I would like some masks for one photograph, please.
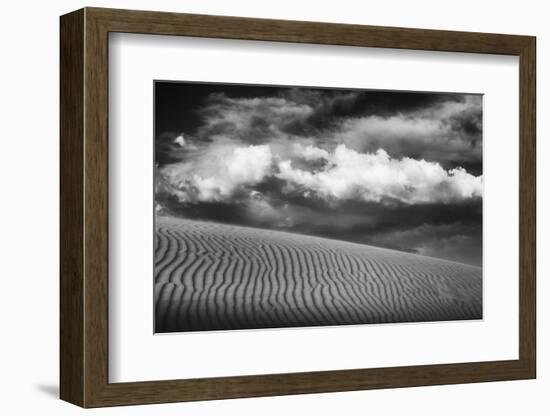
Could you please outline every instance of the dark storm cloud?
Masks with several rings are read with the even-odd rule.
[[[375,243],[379,246],[400,250],[428,256],[446,259],[478,266],[482,266],[482,230],[481,223],[464,223],[459,222],[434,225],[427,223],[417,227],[376,234],[365,240],[366,245]]]
[[[481,263],[481,204],[482,182],[481,139],[482,133],[481,96],[474,95],[245,86],[157,82],[155,86],[155,155],[157,167],[156,192],[157,211],[174,215],[309,234],[387,247],[474,264]]]
[[[377,116],[384,117],[389,117],[400,114],[410,113],[423,108],[435,106],[441,103],[450,102],[460,102],[465,98],[461,95],[455,94],[443,94],[403,92],[344,90],[346,91],[332,90],[292,89],[287,94],[296,102],[301,102],[309,105],[316,110],[307,118],[307,124],[319,128],[326,128],[340,118]]]

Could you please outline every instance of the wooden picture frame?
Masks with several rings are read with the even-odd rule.
[[[60,398],[83,407],[93,407],[326,392],[525,379],[536,378],[535,278],[536,227],[535,76],[535,37],[522,36],[274,20],[93,8],[86,8],[62,16],[60,21],[61,111],[61,148],[60,337]],[[519,56],[520,182],[519,359],[514,360],[297,373],[122,383],[109,383],[108,370],[108,36],[110,32],[305,43],[509,55]]]

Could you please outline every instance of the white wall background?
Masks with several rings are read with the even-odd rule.
[[[550,299],[543,280],[550,263],[543,256],[550,234],[550,228],[542,213],[550,208],[549,189],[544,189],[550,170],[542,165],[550,160],[550,146],[544,141],[545,105],[550,99],[546,74],[550,69],[550,30],[545,2],[533,0],[513,1],[472,1],[448,2],[421,0],[413,2],[404,0],[369,3],[350,0],[327,1],[281,0],[268,2],[240,0],[222,2],[213,0],[191,1],[161,0],[82,1],[54,0],[46,2],[20,0],[3,4],[0,20],[2,60],[0,64],[0,128],[2,143],[0,154],[0,186],[3,202],[0,206],[0,255],[1,261],[0,313],[2,341],[0,345],[0,409],[3,414],[42,414],[63,415],[80,414],[83,410],[58,400],[58,86],[59,55],[58,16],[83,6],[96,6],[274,18],[537,35],[538,39],[538,240],[538,266],[539,360],[537,380],[328,394],[324,394],[91,410],[88,414],[117,415],[220,415],[339,414],[366,414],[452,415],[479,414],[514,415],[519,414],[540,415],[547,414],[550,403],[547,397],[550,386],[550,362],[544,354],[549,332],[543,328],[548,309],[543,304]]]

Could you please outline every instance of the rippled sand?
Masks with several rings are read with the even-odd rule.
[[[478,267],[397,251],[359,244],[283,232],[164,217],[157,217],[156,222],[155,249],[155,332],[197,331],[355,324],[482,319],[482,270]]]

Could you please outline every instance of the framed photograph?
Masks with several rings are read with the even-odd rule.
[[[61,334],[61,399],[85,407],[92,407],[526,379],[536,378],[535,290],[535,106],[535,37],[90,8],[61,16]]]

